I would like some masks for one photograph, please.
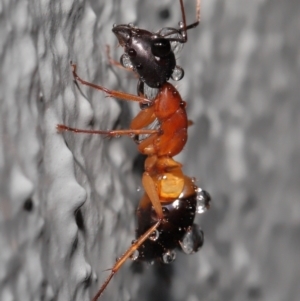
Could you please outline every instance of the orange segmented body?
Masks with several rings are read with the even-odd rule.
[[[171,83],[165,83],[160,90],[152,106],[144,110],[142,110],[132,122],[130,128],[135,129],[148,126],[156,117],[160,125],[160,131],[156,134],[152,135],[139,144],[138,149],[141,153],[148,155],[167,156],[172,157],[181,152],[187,140],[187,135],[188,121],[185,108],[186,104],[181,98],[179,93]],[[141,123],[137,122],[135,119],[141,119],[147,122]],[[151,118],[143,118],[148,116]]]

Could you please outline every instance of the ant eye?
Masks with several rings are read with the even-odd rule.
[[[152,52],[154,56],[161,57],[166,57],[171,51],[171,46],[169,40],[162,38],[158,38],[154,40],[153,41],[151,47]]]
[[[128,51],[128,55],[131,57],[135,57],[137,53],[136,52],[133,48],[130,48]]]

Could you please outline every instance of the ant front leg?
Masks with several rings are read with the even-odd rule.
[[[69,131],[69,132],[80,133],[91,134],[100,135],[104,135],[108,137],[128,136],[141,135],[148,135],[155,134],[159,133],[159,130],[136,129],[120,130],[113,130],[109,131],[99,130],[89,130],[74,128],[62,124],[58,124],[56,127],[58,132]]]
[[[77,67],[76,64],[71,63],[72,71],[75,80],[80,82],[82,84],[93,88],[97,90],[102,91],[107,94],[108,97],[114,97],[122,100],[133,101],[141,103],[152,103],[149,99],[132,94],[121,92],[115,90],[111,90],[99,85],[94,84],[86,81],[82,79],[78,76],[76,71]]]

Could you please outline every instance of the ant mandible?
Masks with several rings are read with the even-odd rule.
[[[174,249],[181,248],[187,255],[196,252],[203,244],[203,231],[194,223],[195,213],[202,213],[210,207],[210,196],[207,192],[196,186],[193,179],[183,174],[181,164],[172,158],[181,152],[187,140],[187,130],[189,123],[186,112],[186,104],[181,98],[179,93],[172,84],[167,82],[172,75],[178,80],[183,77],[183,70],[177,66],[173,49],[179,43],[187,43],[187,30],[196,27],[200,20],[200,0],[197,0],[197,21],[187,27],[183,3],[184,0],[180,0],[183,21],[179,23],[179,29],[171,28],[162,28],[157,34],[129,25],[114,25],[113,30],[125,52],[121,58],[121,65],[134,71],[139,75],[138,95],[115,91],[83,80],[77,75],[76,65],[72,64],[74,79],[82,84],[104,92],[110,97],[114,97],[125,100],[138,102],[142,109],[132,121],[129,130],[113,130],[109,131],[76,129],[62,124],[57,125],[58,131],[70,131],[76,133],[98,134],[110,137],[125,135],[136,138],[139,152],[147,156],[142,181],[145,193],[140,202],[137,211],[137,226],[136,234],[137,238],[128,249],[117,261],[112,268],[109,276],[92,300],[96,301],[103,292],[112,278],[128,258],[150,262],[158,259],[165,263],[171,263],[175,258],[176,254]],[[144,84],[152,89],[158,89],[153,99],[148,99]],[[149,128],[154,124],[154,128]]]

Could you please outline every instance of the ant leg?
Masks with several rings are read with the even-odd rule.
[[[110,281],[129,257],[139,248],[160,225],[162,221],[163,217],[163,213],[161,204],[157,193],[155,184],[148,172],[144,172],[142,180],[143,185],[148,196],[157,214],[158,221],[141,236],[137,239],[127,251],[120,257],[111,270],[110,274],[106,280],[92,300],[95,301],[99,298],[106,288]],[[126,132],[139,132],[139,133],[147,131],[156,131],[154,130],[129,130]],[[149,114],[146,115],[149,116]]]
[[[159,130],[143,129],[138,129],[118,130],[105,131],[103,130],[89,130],[74,128],[61,124],[58,124],[56,127],[58,132],[68,131],[76,133],[96,134],[99,135],[105,135],[109,137],[113,137],[117,136],[126,135],[130,136],[132,135],[155,134],[159,133]]]
[[[163,219],[163,213],[161,204],[157,191],[156,186],[153,180],[149,174],[148,172],[144,172],[142,178],[142,183],[146,193],[148,196],[150,200],[159,219],[159,220]]]
[[[97,301],[97,300],[101,295],[113,277],[118,271],[128,258],[146,241],[153,232],[154,231],[158,228],[162,221],[160,218],[154,225],[150,228],[132,244],[130,248],[119,258],[111,270],[110,274],[95,296],[93,297],[92,301]]]
[[[155,106],[151,106],[139,112],[137,116],[133,119],[132,120],[130,126],[131,129],[138,129],[146,127],[152,123],[156,118],[154,107]]]
[[[146,192],[157,214],[158,221],[141,236],[137,239],[125,253],[120,257],[111,270],[111,272],[103,284],[100,289],[92,300],[92,301],[96,301],[101,295],[114,275],[115,275],[128,258],[138,249],[160,225],[163,219],[163,214],[161,205],[157,194],[156,189],[154,182],[150,176],[146,171],[143,175],[142,182]]]
[[[110,90],[106,88],[86,81],[82,79],[77,75],[76,70],[76,64],[72,64],[71,62],[72,70],[72,72],[75,80],[79,81],[82,84],[93,88],[104,92],[106,93],[108,97],[113,97],[129,101],[135,101],[141,103],[150,103],[153,101],[151,101],[146,98],[138,96],[131,94],[126,93],[113,90]]]

